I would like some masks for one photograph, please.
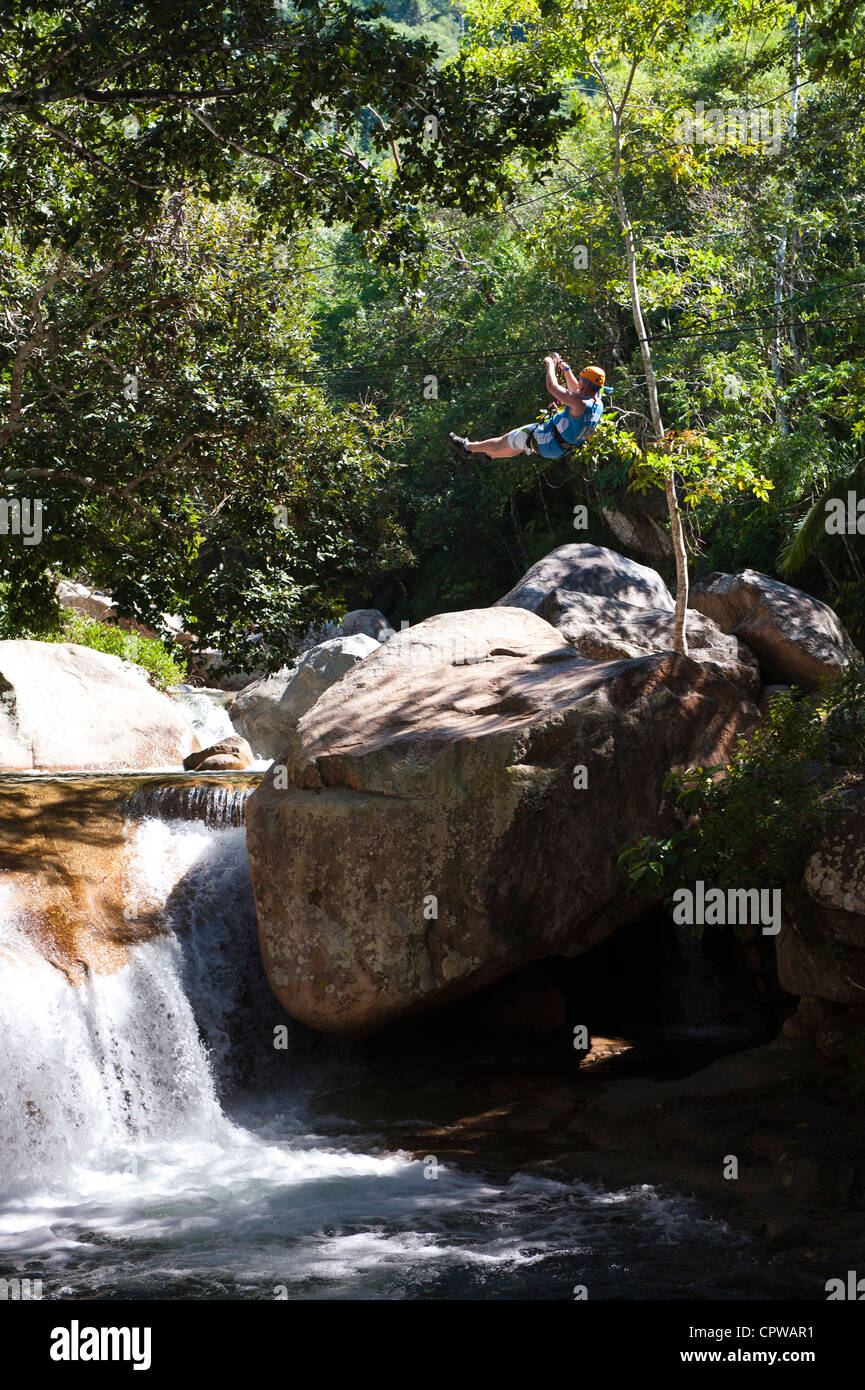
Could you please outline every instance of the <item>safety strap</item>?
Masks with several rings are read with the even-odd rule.
[[[558,446],[563,450],[563,453],[568,454],[581,447],[587,442],[597,427],[597,423],[593,424],[578,440],[572,443],[567,443],[563,438],[555,425],[550,421],[543,427],[549,429]]]
[[[556,426],[549,422],[546,426],[550,431],[557,444],[562,450],[564,454],[568,454],[578,447],[576,443],[570,444],[565,441],[558,430]]]
[[[536,430],[541,427],[539,422],[526,427],[525,431],[527,438],[526,444],[528,452],[540,455],[540,451],[536,437]]]

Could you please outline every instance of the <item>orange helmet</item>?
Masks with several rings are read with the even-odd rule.
[[[579,375],[588,379],[594,383],[599,390],[604,386],[606,378],[605,371],[599,367],[591,365],[583,368],[580,372]]]

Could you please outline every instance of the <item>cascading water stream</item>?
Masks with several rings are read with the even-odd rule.
[[[236,733],[226,706],[232,698],[232,693],[212,690],[197,690],[190,687],[182,687],[171,692],[171,698],[185,709],[203,749],[221,740]]]
[[[134,1141],[192,1130],[212,1130],[223,1122],[207,1057],[201,1045],[196,1020],[182,984],[180,943],[171,932],[131,951],[128,965],[110,975],[91,972],[77,988],[44,958],[28,931],[27,912],[8,908],[0,918],[2,1029],[6,1043],[3,1070],[3,1104],[0,1113],[0,1185],[8,1189],[35,1176],[51,1180],[82,1157]],[[142,909],[148,899],[132,889],[129,900]]]
[[[215,829],[233,826],[242,826],[245,822],[245,806],[253,788],[220,783],[196,782],[188,785],[172,783],[141,786],[132,799],[131,808],[136,816],[142,818],[153,817],[163,820],[202,821],[207,827]]]
[[[504,1184],[442,1164],[432,1182],[425,1163],[387,1149],[346,1121],[342,1138],[324,1137],[309,1105],[318,1092],[354,1081],[362,1068],[347,1049],[293,1026],[273,999],[260,966],[243,828],[230,821],[217,787],[193,789],[214,806],[194,819],[160,819],[173,805],[162,787],[155,802],[138,801],[128,846],[126,890],[130,919],[152,914],[161,930],[130,949],[127,962],[111,974],[91,973],[77,986],[40,955],[19,893],[0,900],[0,1028],[6,1043],[0,1085],[0,1275],[42,1278],[44,1298],[200,1298],[571,1297],[574,1284],[587,1283],[594,1297],[679,1297],[699,1284],[706,1296],[733,1297],[736,1278],[749,1287],[776,1287],[777,1274],[759,1265],[749,1244],[686,1198],[661,1196],[649,1186],[619,1192],[520,1173]],[[288,1028],[289,1050],[274,1049],[274,1029]],[[724,1271],[723,1287],[714,1290],[712,1268]]]

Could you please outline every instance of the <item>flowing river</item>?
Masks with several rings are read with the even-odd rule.
[[[582,1284],[593,1298],[764,1298],[808,1296],[797,1276],[782,1272],[759,1244],[731,1230],[697,1201],[642,1185],[623,1189],[560,1181],[525,1170],[515,1146],[507,1173],[475,1161],[430,1163],[388,1142],[389,1123],[342,1114],[326,1098],[369,1087],[375,1075],[363,1050],[312,1035],[281,1013],[260,967],[242,818],[243,791],[229,778],[202,788],[176,777],[173,784],[140,785],[129,802],[123,853],[123,886],[131,919],[146,915],[159,929],[131,947],[120,968],[75,979],[47,959],[20,877],[0,888],[0,1027],[4,1043],[0,1095],[0,1276],[42,1280],[42,1299],[349,1299],[492,1298],[571,1299]],[[405,1091],[405,1116],[423,1124],[422,1101]],[[422,1067],[427,1085],[437,1063],[431,1056]]]

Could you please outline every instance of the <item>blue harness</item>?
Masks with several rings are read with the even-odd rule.
[[[584,411],[580,416],[575,418],[566,407],[556,413],[547,421],[537,427],[537,432],[547,432],[555,442],[563,455],[568,454],[585,443],[598,425],[602,416],[604,407],[599,394],[596,398],[586,403]]]

